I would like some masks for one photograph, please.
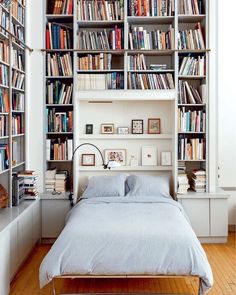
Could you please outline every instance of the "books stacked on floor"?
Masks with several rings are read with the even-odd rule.
[[[178,109],[178,132],[205,132],[206,126],[206,116],[205,111],[201,110],[193,110],[195,111],[188,110],[186,111],[185,107]]]
[[[180,194],[187,194],[187,192],[190,187],[188,178],[186,172],[186,168],[185,163],[186,162],[182,161],[178,163],[178,188],[177,193]]]
[[[195,192],[202,193],[206,192],[206,171],[204,169],[200,169],[198,170],[194,170],[192,173],[192,177],[190,182],[191,186],[191,189],[195,191]]]
[[[128,76],[128,89],[174,89],[174,84],[172,74],[168,73],[164,74],[147,74],[129,73]]]
[[[70,28],[70,27],[49,22],[48,21],[48,26],[46,30],[46,49],[68,49],[72,48],[72,32]]]
[[[24,64],[23,59],[24,61],[23,53],[21,51],[13,49],[12,52],[12,65],[13,67],[23,71],[24,69]]]
[[[24,179],[25,198],[23,199],[28,200],[34,200],[38,198],[38,192],[37,188],[38,176],[35,171],[31,170],[27,170],[25,171],[19,171],[17,174],[17,176]]]
[[[51,108],[53,109],[46,109],[48,121],[47,127],[47,132],[72,132],[73,126],[72,127],[73,123],[72,117],[73,113],[72,111],[64,112],[56,112],[55,108]]]
[[[18,89],[22,89],[23,91],[24,87],[25,75],[16,70],[13,70],[12,79],[12,86]]]
[[[6,170],[7,169],[9,169],[9,148],[7,144],[0,144],[0,173]]]
[[[59,138],[57,139],[46,139],[46,160],[71,160],[72,158],[73,145],[73,141],[74,140],[70,139],[63,140]]]
[[[77,64],[78,62],[78,69],[81,70],[111,70],[112,56],[111,54],[101,53],[100,54],[94,55],[88,54],[87,56],[83,57],[78,57]]]
[[[206,88],[206,84],[204,84],[200,85],[198,89],[197,89],[187,81],[181,80],[179,80],[179,88],[178,103],[181,104],[202,104],[206,102],[206,93],[207,89]]]
[[[49,14],[53,14],[60,15],[60,14],[65,15],[72,15],[73,11],[73,0],[49,0],[48,3],[48,8],[47,10]]]
[[[78,20],[87,21],[92,20],[90,21],[99,20],[105,20],[109,21],[116,20],[123,20],[124,16],[124,4],[123,0],[109,1],[99,1],[83,0],[79,0],[78,3],[77,10],[78,8]]]
[[[24,111],[24,94],[20,93],[13,93],[12,96],[12,105],[13,111]]]
[[[7,63],[9,63],[9,46],[6,42],[2,41],[0,41],[0,61]]]
[[[47,56],[47,75],[50,76],[72,76],[73,74],[72,65],[72,61],[71,56],[69,53],[63,54],[57,54],[59,53],[52,54],[48,53]]]
[[[200,23],[197,23],[197,24],[194,29],[185,30],[181,31],[178,32],[178,49],[183,50],[198,50],[205,49],[205,44],[203,36],[203,30]]]
[[[4,10],[2,6],[0,6],[0,22],[1,26],[8,30],[9,30],[9,23],[10,25],[9,18],[9,14]],[[4,31],[6,30],[0,29],[1,33],[3,33],[4,35],[8,34]]]
[[[172,0],[142,0],[129,0],[128,3],[128,11],[130,16],[173,16],[174,14],[174,1]]]
[[[4,115],[0,115],[0,137],[3,137],[8,135],[8,116]]]
[[[23,118],[21,114],[12,114],[12,135],[15,135],[24,133],[24,122]]]
[[[9,113],[10,109],[9,100],[9,95],[7,90],[0,88],[0,112],[5,113]]]
[[[183,135],[180,134],[179,136],[178,143],[178,159],[181,160],[205,160],[205,146],[206,146],[204,138],[188,138]]]
[[[81,50],[118,50],[122,48],[123,40],[123,29],[116,26],[115,27],[114,29],[105,29],[96,31],[86,30],[80,30],[78,34],[78,49]]]
[[[77,82],[78,88],[78,90],[97,90],[118,89],[124,89],[124,75],[123,73],[113,72],[114,73],[104,74],[81,74],[77,75],[78,83]]]
[[[57,80],[57,81],[50,82],[52,81],[47,81],[47,103],[50,104],[70,104],[72,100],[73,84],[69,84],[69,85]]]
[[[129,33],[129,45],[131,50],[135,49],[154,50],[161,50],[172,49],[174,45],[174,28],[170,25],[168,31],[156,30],[144,29],[144,27],[138,26],[140,27],[133,26],[131,27],[131,31]]]
[[[17,2],[19,1],[11,1],[11,10],[12,16],[16,18],[21,24],[24,24],[25,16],[24,12],[25,12],[23,7]]]
[[[68,176],[68,171],[58,171],[55,176],[55,191],[60,192],[66,192]]]
[[[204,7],[203,0],[194,1],[184,0],[178,0],[178,12],[179,14],[190,15],[195,15],[204,14]]]
[[[11,31],[15,37],[19,39],[20,41],[24,42],[24,28],[20,25],[16,25],[18,24],[11,23]],[[16,41],[17,43],[17,40]]]
[[[183,58],[180,64],[179,75],[193,75],[204,76],[205,74],[205,57],[203,56],[193,57],[189,56]]]
[[[5,85],[3,86],[8,86],[8,67],[2,64],[0,66],[0,84]]]
[[[52,170],[47,170],[45,173],[45,187],[46,191],[50,192],[55,191],[55,181],[56,169],[50,169]]]

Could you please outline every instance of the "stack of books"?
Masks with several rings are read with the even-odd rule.
[[[205,49],[205,42],[203,36],[203,31],[200,23],[197,23],[195,29],[192,29],[181,31],[178,32],[178,49],[183,50],[198,50]]]
[[[128,3],[128,11],[130,16],[170,16],[174,15],[174,1],[172,0],[129,0]]]
[[[190,187],[188,178],[186,173],[186,169],[185,162],[179,162],[178,165],[178,188],[177,193],[180,194],[187,194],[187,192]]]
[[[7,169],[9,169],[9,148],[7,144],[0,144],[0,173],[6,170]]]
[[[124,75],[123,73],[113,72],[114,73],[104,74],[78,74],[77,77],[78,81],[77,86],[78,84],[78,90],[97,90],[118,89],[123,89],[124,87]]]
[[[55,190],[55,181],[56,169],[51,169],[53,170],[47,170],[45,174],[45,188],[47,192],[51,192]]]
[[[70,104],[72,100],[73,84],[66,84],[58,80],[52,82],[51,81],[47,81],[47,104]]]
[[[101,53],[99,54],[93,55],[89,54],[86,56],[82,57],[78,57],[78,69],[83,71],[86,70],[111,70],[112,56],[111,54]]]
[[[191,111],[191,110],[186,111],[185,107],[178,109],[178,132],[205,132],[206,130],[206,115],[205,111],[200,110],[196,111],[198,110]]]
[[[206,93],[207,89],[206,88],[206,84],[204,84],[200,85],[198,89],[197,89],[187,81],[181,80],[179,80],[179,88],[178,103],[181,104],[201,104],[206,102]]]
[[[37,188],[38,176],[35,171],[29,170],[25,170],[27,171],[19,171],[16,176],[24,179],[25,201],[26,200],[36,200],[38,197],[38,192]]]
[[[204,7],[203,0],[193,0],[195,1],[189,0],[178,0],[178,12],[179,14],[190,15],[195,15],[204,14]]]
[[[55,176],[55,190],[58,192],[66,192],[67,184],[68,175],[68,171],[58,171]]]
[[[192,173],[192,177],[190,182],[191,186],[191,190],[192,189],[196,192],[201,193],[206,192],[206,171],[204,169],[200,169],[198,170],[194,170]]]
[[[133,73],[129,73],[128,76],[128,89],[142,89],[142,90],[146,89],[150,89],[154,90],[157,89],[174,89],[174,84],[172,74],[168,73],[164,74],[145,74]]]
[[[194,57],[188,56],[189,57],[184,57],[180,63],[179,75],[193,75],[204,76],[205,74],[205,57],[203,56]]]
[[[73,76],[72,63],[71,55],[69,53],[63,54],[54,53],[56,54],[49,54],[48,52],[47,57],[47,75],[50,76]]]

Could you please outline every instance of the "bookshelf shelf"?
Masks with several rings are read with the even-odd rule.
[[[201,79],[206,79],[206,76],[192,75],[179,75],[179,79],[194,79],[192,80]]]
[[[109,70],[77,70],[77,73],[105,73],[120,72],[124,72],[124,70],[122,69],[113,69]]]
[[[4,171],[0,172],[0,175],[4,174],[10,171],[10,169],[5,169]]]
[[[12,167],[12,169],[15,169],[21,166],[25,165],[25,161],[22,162],[17,164]]]
[[[180,134],[204,134],[207,132],[177,132]]]
[[[60,163],[65,163],[69,162],[70,164],[71,160],[47,160],[47,162],[51,163],[50,162],[55,163],[62,162]]]
[[[78,20],[77,22],[79,27],[82,28],[94,28],[98,27],[102,28],[109,27],[117,25],[123,25],[124,23],[124,21],[122,20],[113,20],[109,21],[105,20],[84,21]]]
[[[9,86],[4,85],[0,84],[0,88],[9,89]]]
[[[185,15],[179,14],[178,17],[178,21],[181,23],[194,23],[203,21],[206,17],[206,15],[205,14],[197,15]]]
[[[46,14],[46,18],[49,20],[71,20],[73,19],[73,15],[63,14]]]
[[[73,107],[73,104],[46,104],[46,107]]]
[[[24,28],[24,25],[16,18],[12,15],[12,22],[15,24],[20,26]]]
[[[195,103],[197,104],[178,104],[179,107],[204,107],[207,105],[205,104],[199,104]]]
[[[22,70],[15,67],[12,67],[12,69],[19,72],[20,73],[25,74],[25,71]]]
[[[73,134],[73,132],[48,132],[45,134],[50,135],[60,135]]]
[[[10,66],[9,63],[7,63],[3,61],[0,60],[0,64],[2,64],[8,67]]]
[[[23,47],[16,42],[17,41],[12,41],[12,45],[14,49],[24,51],[24,47]]]
[[[20,92],[24,93],[26,91],[24,89],[20,89],[15,87],[12,87],[12,90],[16,92]]]
[[[73,76],[47,76],[44,78],[49,79],[73,79]]]
[[[10,137],[8,136],[2,136],[1,138],[0,136],[0,140],[8,139]]]
[[[25,136],[25,134],[23,133],[19,134],[14,134],[13,133],[12,138],[21,137]]]
[[[106,134],[108,135],[100,134],[96,134],[90,135],[86,134],[82,134],[79,136],[81,140],[112,140],[116,139],[123,140],[163,140],[169,140],[173,139],[173,138],[172,134],[142,134],[138,135],[132,134],[123,135],[117,134],[110,134],[112,135]]]
[[[164,70],[127,70],[127,72],[134,73],[167,73],[176,71],[172,69],[171,69],[168,69]]]
[[[128,16],[127,18],[127,22],[131,24],[169,24],[173,23],[174,19],[174,16],[149,16],[151,17],[145,16]]]
[[[122,166],[118,168],[114,168],[110,170],[110,172],[123,171],[172,171],[172,166],[133,166]],[[104,171],[104,170],[103,166],[94,166],[90,167],[86,166],[80,166],[79,169],[81,171]]]

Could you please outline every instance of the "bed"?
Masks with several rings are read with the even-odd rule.
[[[83,197],[68,215],[65,227],[40,266],[40,286],[43,287],[55,278],[72,277],[148,277],[171,276],[199,276],[199,295],[206,294],[213,284],[213,276],[205,252],[192,229],[181,205],[177,202],[159,192],[155,192],[155,196],[150,195],[109,196]]]

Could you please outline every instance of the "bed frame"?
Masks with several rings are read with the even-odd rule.
[[[53,295],[57,295],[56,293],[54,279],[89,279],[93,278],[102,279],[106,278],[107,279],[129,278],[140,279],[159,279],[163,278],[167,279],[176,278],[198,278],[198,294],[201,294],[199,293],[200,289],[200,277],[196,275],[152,275],[154,276],[148,275],[96,275],[60,275],[62,276],[57,276],[53,278],[52,283]]]

